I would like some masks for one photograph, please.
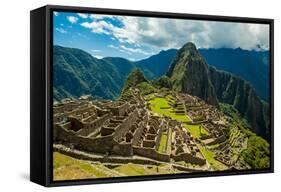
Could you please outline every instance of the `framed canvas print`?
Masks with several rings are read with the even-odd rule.
[[[267,19],[137,11],[57,6],[49,5],[31,11],[31,136],[30,175],[31,181],[47,186],[51,186],[182,178],[273,172],[273,20]]]

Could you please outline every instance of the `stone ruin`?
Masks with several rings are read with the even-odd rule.
[[[53,108],[53,142],[66,145],[82,151],[86,151],[101,154],[131,157],[135,155],[150,158],[154,160],[166,162],[175,161],[183,161],[194,164],[205,165],[206,161],[197,146],[193,137],[176,121],[166,117],[160,117],[152,115],[145,107],[144,101],[141,97],[137,97],[128,102],[101,100],[94,100],[89,96],[84,96],[78,99],[65,99],[60,102],[54,103]],[[166,151],[166,153],[160,153],[159,148],[161,136],[163,131],[168,132],[168,134],[172,133],[172,140],[167,140],[171,145],[171,150]]]

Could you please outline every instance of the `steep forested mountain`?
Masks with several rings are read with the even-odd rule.
[[[166,73],[169,64],[173,57],[176,50],[172,49],[166,51],[162,51],[158,54],[137,62],[132,62],[124,58],[112,57],[108,57],[101,59],[96,58],[84,51],[79,49],[62,47],[60,46],[54,46],[54,55],[53,60],[54,68],[54,99],[59,100],[68,97],[78,97],[84,94],[91,94],[97,97],[108,99],[114,99],[119,96],[127,77],[133,69],[140,68],[149,79],[155,79]]]
[[[121,70],[112,63],[110,58],[102,60],[97,59],[93,57],[89,54],[81,50],[77,49],[67,48],[58,46],[54,46],[53,69],[53,81],[54,99],[59,100],[66,97],[78,97],[84,94],[91,94],[96,97],[111,99],[118,96],[127,74]],[[130,62],[126,60],[126,64],[130,66]],[[120,59],[113,59],[116,60]]]
[[[177,53],[177,50],[175,49],[168,49],[170,50],[162,51],[156,55],[154,55],[146,59],[141,60],[136,62],[135,64],[138,68],[143,69],[144,75],[149,79],[153,79],[157,77],[159,77],[165,74],[167,71],[171,62]]]
[[[171,64],[166,76],[170,77],[173,85],[173,89],[179,92],[189,93],[189,94],[197,96],[205,100],[210,104],[218,106],[218,103],[216,95],[215,90],[211,82],[208,70],[208,66],[205,61],[200,55],[196,49],[195,45],[191,43],[187,43],[179,50],[175,58]]]
[[[219,49],[199,49],[200,54],[205,58],[208,64],[213,66],[218,69],[226,71],[234,74],[241,77],[249,82],[255,89],[257,93],[263,100],[268,101],[269,97],[269,85],[270,87],[269,80],[270,77],[269,72],[269,51],[258,51],[250,50],[252,51],[244,50],[239,48],[235,49],[225,48],[221,48]]]
[[[247,119],[253,130],[255,132],[267,139],[267,131],[268,127],[266,123],[267,118],[265,114],[266,110],[263,103],[256,93],[254,88],[246,81],[241,78],[226,72],[218,70],[214,67],[207,65],[204,58],[199,53],[194,44],[190,43],[186,43],[179,51],[176,57],[168,70],[167,75],[171,78],[174,90],[198,96],[211,104],[217,104],[217,102],[221,102],[229,104],[238,110],[243,118]]]

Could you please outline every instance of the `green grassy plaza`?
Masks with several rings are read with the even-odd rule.
[[[153,97],[150,95],[151,100],[149,100],[149,104],[151,111],[159,115],[171,117],[171,118],[184,123],[183,124],[183,125],[191,134],[194,138],[200,138],[201,134],[209,134],[208,131],[203,128],[200,124],[193,125],[185,123],[184,122],[191,122],[191,119],[185,114],[178,114],[174,113],[172,108],[169,104],[169,100],[174,99],[169,96],[165,98],[159,97]],[[226,166],[215,159],[215,153],[211,151],[205,147],[199,145],[200,150],[208,162],[211,167],[215,170],[223,170],[227,169],[227,166]],[[164,147],[165,149],[165,144],[164,144],[167,138],[167,135],[162,134],[160,142],[159,152],[165,152]]]

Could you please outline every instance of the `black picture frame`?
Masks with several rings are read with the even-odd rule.
[[[50,5],[49,5],[30,11],[30,72],[30,124],[30,180],[41,185],[48,186],[80,185],[85,184],[112,183],[138,181],[157,180],[201,177],[220,176],[265,173],[274,173],[274,80],[274,20],[272,19],[239,17],[219,16],[161,12],[155,12],[132,10],[106,9],[102,8],[77,7]],[[88,13],[131,16],[187,19],[213,21],[268,24],[270,27],[270,115],[270,129],[271,133],[270,146],[270,168],[266,169],[248,170],[223,171],[187,173],[178,174],[142,176],[135,176],[111,178],[104,178],[81,180],[57,181],[52,181],[52,173],[53,169],[52,164],[53,160],[52,151],[52,93],[52,55],[53,51],[52,16],[53,11]]]

